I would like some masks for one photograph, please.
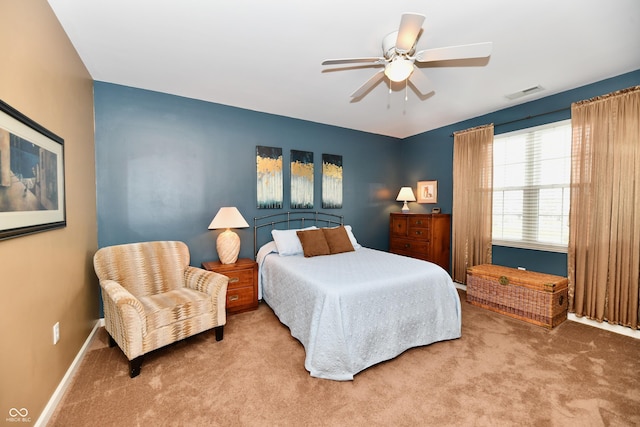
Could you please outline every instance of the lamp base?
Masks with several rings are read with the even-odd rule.
[[[401,210],[402,213],[409,213],[410,211],[409,207],[408,206],[407,201],[404,201],[404,204]]]
[[[216,246],[219,257],[222,264],[232,264],[237,261],[240,248],[240,239],[237,234],[229,229],[228,229],[219,235],[216,241]]]

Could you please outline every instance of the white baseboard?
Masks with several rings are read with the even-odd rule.
[[[568,320],[609,331],[631,337],[636,339],[640,339],[640,330],[635,330],[628,327],[617,325],[613,325],[606,322],[599,322],[582,317],[578,317],[573,313],[568,313],[567,321]],[[461,283],[454,282],[455,287],[461,290],[466,291],[467,286]]]
[[[569,313],[567,318],[568,320],[598,328],[634,338],[636,339],[640,339],[640,330],[636,330],[626,327],[618,325],[614,325],[607,322],[600,322],[583,317],[578,317],[573,313]]]
[[[49,400],[43,411],[34,425],[37,427],[43,427],[47,425],[57,406],[60,402],[74,375],[86,353],[88,348],[92,341],[96,333],[100,327],[104,326],[104,319],[102,318],[97,321],[82,347],[74,359],[58,386]]]
[[[467,288],[464,284],[457,282],[454,281],[454,284],[456,288],[461,290],[466,291]]]

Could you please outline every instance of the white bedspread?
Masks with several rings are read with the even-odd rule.
[[[315,377],[337,380],[352,380],[355,374],[375,364],[395,357],[410,348],[444,340],[459,338],[461,334],[461,309],[458,294],[448,273],[438,266],[428,262],[361,247],[354,252],[307,258],[301,255],[284,257],[262,250],[258,258],[263,299],[268,303],[283,324],[289,327],[292,335],[302,343],[306,351],[305,368]]]

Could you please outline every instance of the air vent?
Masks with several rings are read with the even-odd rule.
[[[531,87],[506,95],[507,98],[511,100],[515,99],[536,93],[541,91],[545,89],[539,85],[535,86]]]

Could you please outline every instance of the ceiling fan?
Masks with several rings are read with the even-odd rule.
[[[383,38],[382,43],[383,57],[373,57],[333,59],[323,61],[321,65],[362,64],[369,64],[363,66],[384,66],[384,69],[375,74],[361,86],[351,94],[351,98],[358,98],[364,95],[372,88],[385,76],[392,82],[398,82],[409,81],[417,91],[424,95],[433,90],[430,80],[420,70],[416,70],[415,62],[423,63],[472,58],[480,58],[490,56],[492,49],[492,42],[487,42],[438,48],[415,51],[416,42],[422,30],[422,25],[425,19],[425,15],[414,13],[406,13],[402,15],[399,31],[394,31]]]

